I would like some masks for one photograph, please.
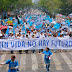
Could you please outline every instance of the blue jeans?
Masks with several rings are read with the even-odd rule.
[[[45,61],[47,71],[49,71],[50,64],[50,60],[48,59],[44,59],[44,63]]]

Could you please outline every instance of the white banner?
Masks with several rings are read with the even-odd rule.
[[[72,49],[72,38],[63,38],[59,37],[61,38],[57,37],[47,37],[49,38],[35,39],[15,39],[17,40],[9,39],[0,39],[0,50],[31,50],[42,49],[46,49],[44,48],[49,47],[51,49]]]

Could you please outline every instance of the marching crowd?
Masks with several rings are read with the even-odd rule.
[[[0,39],[34,39],[38,38],[53,37],[57,37],[70,38],[71,40],[72,36],[72,21],[67,18],[60,18],[60,21],[58,22],[56,22],[56,20],[52,18],[51,19],[49,15],[36,11],[32,10],[32,12],[27,13],[23,13],[25,14],[21,16],[22,15],[19,15],[13,18],[11,17],[4,19],[0,19],[1,20],[0,23]],[[1,63],[0,65],[9,64],[9,68],[8,72],[15,72],[19,71],[18,66],[19,68],[18,61],[15,60],[15,55],[12,55],[10,60],[8,60],[4,63]],[[47,72],[49,72],[50,62],[51,56],[52,58],[52,53],[48,47],[47,46],[44,52],[43,49],[40,49],[38,54],[45,54],[44,59],[44,61],[46,65]],[[22,50],[19,50],[20,55],[22,52]],[[36,52],[34,51],[36,50],[32,50],[32,53]],[[28,53],[28,50],[26,50],[25,53]],[[13,54],[13,51],[10,52]],[[53,51],[56,52],[56,50]],[[40,13],[42,14],[39,14]]]
[[[31,13],[24,13],[24,15],[20,16],[22,15],[17,15],[19,16],[15,15],[17,16],[12,18],[13,17],[10,17],[5,19],[1,19],[0,24],[0,39],[33,39],[31,38],[35,39],[33,38],[38,38],[53,37],[60,37],[71,38],[72,36],[72,21],[68,20],[70,19],[64,18],[66,19],[61,18],[60,21],[61,22],[52,23],[55,22],[55,19],[49,17],[51,16],[48,15],[43,13],[39,14],[40,13],[35,13],[33,9],[32,11],[32,15]]]

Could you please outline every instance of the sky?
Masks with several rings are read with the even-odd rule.
[[[36,0],[32,0],[33,4],[35,1]]]
[[[38,0],[32,0],[33,3],[40,1]]]

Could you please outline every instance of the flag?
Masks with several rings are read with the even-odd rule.
[[[13,34],[15,35],[14,25],[13,28]]]
[[[56,23],[54,26],[54,28],[59,29],[60,28],[60,24]]]
[[[33,24],[33,22],[31,22],[30,21],[29,26],[32,26]]]
[[[9,26],[6,31],[7,36],[9,32]]]
[[[23,26],[22,30],[25,30],[25,26]]]
[[[52,18],[50,18],[50,22],[52,22]]]

